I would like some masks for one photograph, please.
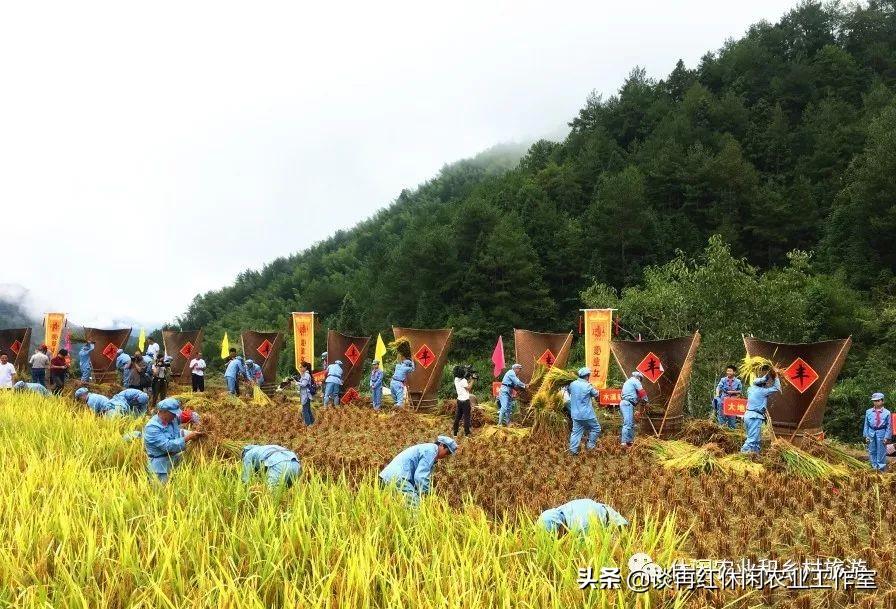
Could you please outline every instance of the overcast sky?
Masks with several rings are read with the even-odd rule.
[[[376,212],[400,192],[433,176],[444,163],[468,157],[498,142],[525,141],[556,133],[576,114],[591,90],[612,95],[635,64],[661,79],[681,57],[689,67],[761,18],[775,21],[795,4],[783,0],[646,2],[453,2],[266,3],[6,2],[0,10],[0,211],[4,257],[0,267],[0,294],[27,287],[33,308],[65,311],[76,324],[103,324],[126,317],[145,323],[168,321],[184,311],[195,294],[231,284],[237,273],[301,249]]]

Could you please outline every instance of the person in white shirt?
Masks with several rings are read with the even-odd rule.
[[[468,438],[471,434],[471,400],[470,393],[473,381],[477,378],[469,366],[456,366],[454,372],[454,382],[457,395],[457,406],[454,419],[453,428],[453,435],[456,437],[458,435],[461,418],[463,418],[465,434]]]
[[[160,348],[159,344],[155,342],[155,340],[151,338],[147,338],[147,344],[145,354],[150,357],[153,362],[157,359]]]
[[[199,352],[194,359],[191,360],[189,366],[191,372],[192,390],[195,392],[204,392],[205,388],[204,379],[204,371],[206,367],[206,363],[202,356],[202,352]]]
[[[32,382],[46,386],[46,371],[50,365],[50,359],[47,354],[48,348],[46,345],[41,345],[37,351],[32,355],[29,361],[31,368],[31,372]]]
[[[8,357],[6,353],[2,353],[0,356],[0,389],[13,389],[13,381],[17,374],[14,365],[8,361]]]

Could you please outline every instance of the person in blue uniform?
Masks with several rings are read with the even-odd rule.
[[[891,412],[883,406],[885,397],[883,393],[878,392],[871,395],[872,407],[865,412],[863,435],[867,444],[869,459],[872,468],[877,471],[885,471],[887,463],[887,444],[892,438]]]

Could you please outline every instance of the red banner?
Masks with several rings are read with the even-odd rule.
[[[599,404],[606,407],[613,406],[618,406],[621,401],[621,388],[607,388],[599,390]]]
[[[743,417],[746,411],[747,399],[743,398],[727,397],[723,401],[723,416],[730,416]]]
[[[340,401],[341,404],[348,404],[354,401],[360,397],[360,395],[356,388],[351,387],[341,396]]]

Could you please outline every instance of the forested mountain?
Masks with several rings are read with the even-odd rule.
[[[230,287],[196,297],[179,322],[184,327],[205,327],[209,341],[246,328],[285,328],[290,310],[316,310],[328,325],[372,334],[395,325],[455,328],[455,351],[482,355],[501,332],[508,338],[513,327],[550,330],[573,329],[582,304],[620,303],[622,324],[633,332],[653,332],[642,314],[626,308],[626,301],[662,287],[648,283],[664,273],[668,282],[684,281],[668,264],[695,271],[725,261],[731,268],[709,277],[739,276],[759,290],[781,290],[766,295],[770,315],[783,309],[801,317],[788,325],[788,339],[807,340],[846,333],[856,334],[856,349],[846,374],[856,373],[870,355],[894,357],[881,322],[893,307],[896,219],[896,5],[892,0],[848,7],[804,2],[775,24],[760,23],[689,68],[680,61],[668,77],[655,81],[635,67],[615,96],[591,96],[572,122],[565,142],[536,142],[511,168],[490,155],[445,167],[438,177],[412,191],[403,191],[387,209],[305,251],[273,262],[259,272],[243,272]],[[743,331],[763,331],[761,320],[746,328],[724,289],[709,293],[719,321]],[[705,323],[697,314],[660,334],[696,329]],[[802,290],[805,304],[792,308],[790,289]],[[807,282],[774,281],[797,273]]]

